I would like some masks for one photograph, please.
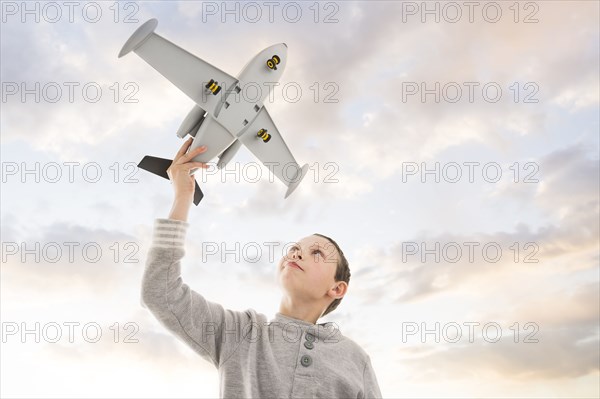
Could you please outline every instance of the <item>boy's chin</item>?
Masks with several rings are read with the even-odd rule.
[[[302,287],[300,287],[294,282],[293,282],[286,278],[282,278],[282,276],[281,275],[278,279],[277,283],[280,289],[286,294],[290,296],[296,296],[293,294],[295,294],[302,290]]]

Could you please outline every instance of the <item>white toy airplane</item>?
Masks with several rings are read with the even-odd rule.
[[[286,66],[287,44],[281,43],[266,48],[249,61],[236,78],[222,71],[153,32],[159,22],[155,19],[150,19],[138,28],[127,41],[119,53],[119,58],[133,51],[169,80],[196,103],[177,131],[177,136],[183,138],[188,134],[195,137],[189,151],[203,145],[208,149],[191,160],[199,162],[207,162],[219,155],[218,169],[228,164],[243,143],[280,180],[288,187],[284,199],[294,191],[306,174],[308,165],[299,166],[263,104],[272,85],[265,85],[266,82],[277,82]],[[173,160],[146,156],[137,166],[169,180],[166,170]],[[238,94],[248,82],[263,88],[268,87],[256,101],[249,101]],[[204,196],[196,181],[194,202],[197,206]]]

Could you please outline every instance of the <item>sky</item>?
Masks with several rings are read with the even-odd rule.
[[[168,217],[174,193],[169,182],[135,167],[144,155],[172,158],[183,142],[174,133],[195,103],[134,53],[118,58],[119,50],[139,25],[152,18],[158,19],[156,33],[235,77],[260,50],[277,43],[288,44],[286,70],[264,104],[298,163],[310,165],[309,173],[292,195],[284,200],[286,188],[244,147],[225,170],[196,177],[206,197],[191,209],[181,276],[194,290],[232,310],[254,309],[270,318],[278,311],[281,294],[274,272],[286,244],[317,232],[334,238],[348,258],[352,275],[347,294],[337,309],[318,322],[333,321],[369,354],[384,398],[463,398],[467,397],[588,398],[600,397],[599,130],[599,3],[595,1],[445,2],[180,2],[2,2],[1,30],[1,286],[1,397],[26,397],[219,397],[218,371],[170,333],[140,303],[141,282],[155,219]]]

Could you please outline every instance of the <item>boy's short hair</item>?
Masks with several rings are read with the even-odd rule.
[[[336,266],[336,270],[334,278],[334,282],[343,281],[349,285],[351,274],[349,267],[349,264],[343,252],[340,248],[338,244],[331,238],[321,234],[315,233],[313,234],[324,238],[330,241],[334,246],[338,252],[340,256],[340,258]],[[320,317],[322,317],[335,310],[340,303],[343,298],[335,298],[332,302]]]

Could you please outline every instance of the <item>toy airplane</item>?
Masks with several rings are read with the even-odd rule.
[[[220,170],[228,163],[243,144],[280,180],[287,186],[286,198],[296,189],[308,170],[308,163],[300,168],[263,104],[272,86],[263,83],[278,81],[286,65],[287,44],[281,43],[266,48],[249,61],[236,78],[215,67],[153,32],[159,22],[155,19],[150,19],[138,28],[127,41],[119,53],[119,58],[133,51],[176,86],[196,103],[183,121],[176,134],[182,139],[188,134],[194,137],[190,151],[205,144],[208,149],[191,160],[206,163],[216,156],[220,156],[217,165]],[[167,179],[167,170],[173,160],[149,156],[145,156],[137,166]],[[267,90],[262,90],[262,96],[251,101],[238,94],[248,82]],[[204,196],[196,181],[194,202],[197,206]]]

